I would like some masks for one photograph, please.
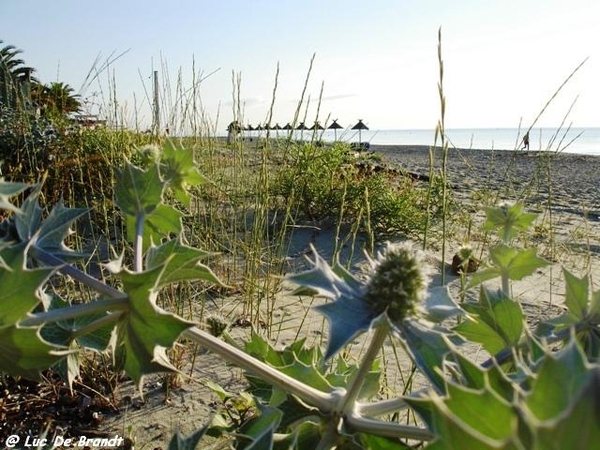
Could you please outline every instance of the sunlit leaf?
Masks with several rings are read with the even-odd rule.
[[[443,286],[430,289],[424,304],[424,317],[430,321],[435,322],[441,322],[452,317],[463,314],[461,309],[454,301],[451,297],[448,290],[448,286]]]
[[[167,357],[166,349],[172,347],[182,332],[193,325],[177,316],[166,312],[156,305],[157,293],[164,267],[158,267],[141,273],[131,273],[126,271],[122,273],[123,290],[129,296],[129,311],[123,314],[118,326],[117,352],[122,355],[124,362],[124,369],[140,388],[143,376],[152,373],[176,370]]]
[[[493,208],[485,208],[486,216],[486,221],[484,225],[484,230],[496,230],[505,243],[507,243],[518,234],[528,229],[537,217],[537,214],[523,212],[523,203],[516,203],[512,205],[505,205]]]
[[[158,167],[156,163],[150,165],[148,169],[144,170],[128,162],[124,168],[117,171],[117,180],[115,190],[115,200],[118,207],[126,214],[134,218],[141,214],[147,215],[153,212],[161,202],[164,187],[164,183],[161,178]]]
[[[173,235],[180,235],[182,227],[181,220],[183,214],[172,206],[163,204],[159,204],[152,212],[144,216],[143,243],[144,250],[148,249],[152,243],[157,244],[166,236]],[[128,240],[133,241],[136,236],[136,221],[137,217],[132,216],[128,216],[126,222]]]
[[[409,450],[412,448],[405,445],[397,439],[392,439],[380,436],[369,434],[362,433],[359,435],[362,446],[366,450]]]
[[[161,245],[151,247],[147,253],[146,258],[146,268],[151,269],[166,264],[164,273],[160,280],[160,287],[173,283],[182,281],[203,280],[219,285],[223,284],[209,268],[198,262],[213,254],[182,244],[179,240],[173,239]]]
[[[199,171],[194,161],[193,150],[192,148],[187,149],[176,146],[175,142],[171,140],[167,140],[163,146],[163,156],[162,160],[161,173],[167,184],[173,191],[175,198],[188,208],[190,204],[190,197],[187,191],[188,186],[196,186],[205,182],[205,178]]]
[[[538,269],[546,266],[550,263],[542,258],[538,257],[536,249],[526,249],[522,250],[515,248],[502,245],[490,249],[490,257],[499,268],[504,273],[512,280],[520,280],[532,274]]]

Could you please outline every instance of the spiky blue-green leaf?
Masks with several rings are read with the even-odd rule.
[[[16,195],[22,192],[30,186],[25,183],[13,182],[9,182],[5,181],[1,176],[0,178],[0,209],[9,210],[9,211],[18,212],[20,209],[13,204],[10,199]]]

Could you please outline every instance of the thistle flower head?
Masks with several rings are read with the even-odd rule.
[[[386,313],[392,323],[397,323],[416,313],[417,308],[426,298],[428,285],[430,281],[430,267],[425,260],[423,253],[414,248],[412,242],[405,242],[400,244],[388,244],[384,250],[378,253],[377,258],[371,261],[373,272],[367,285],[364,299],[377,314]]]

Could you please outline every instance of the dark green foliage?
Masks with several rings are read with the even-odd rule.
[[[310,144],[293,145],[289,153],[289,163],[281,169],[272,189],[274,195],[280,195],[292,202],[292,210],[298,210],[304,217],[315,220],[336,220],[341,219],[352,223],[360,220],[364,229],[376,230],[380,232],[399,232],[411,233],[423,226],[425,218],[425,193],[412,180],[395,171],[390,170],[368,155],[356,158],[345,144],[338,143],[330,147],[321,147]]]

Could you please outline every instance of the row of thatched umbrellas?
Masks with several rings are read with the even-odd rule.
[[[254,128],[250,125],[243,127],[243,131],[278,130],[323,130],[325,129],[317,120],[311,127],[307,127],[303,121],[301,123],[294,127],[288,122],[285,126],[281,126],[277,123],[271,127],[269,124],[262,125],[260,124]],[[359,141],[361,141],[361,130],[368,130],[368,127],[360,120],[350,129],[359,131]],[[335,139],[337,140],[337,130],[345,128],[336,121],[338,120],[333,120],[331,124],[326,128],[334,130]],[[228,127],[231,128],[233,123]]]

